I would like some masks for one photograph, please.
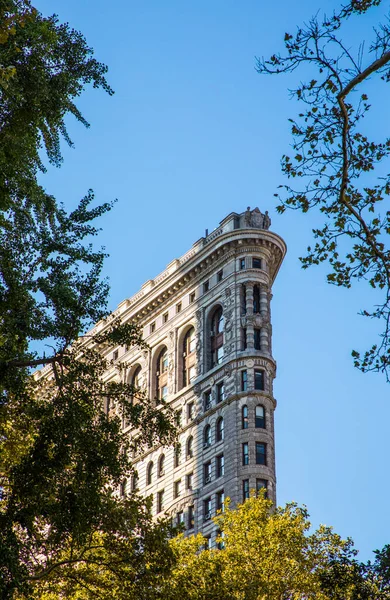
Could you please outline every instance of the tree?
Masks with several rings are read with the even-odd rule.
[[[166,540],[166,523],[159,528],[152,526],[148,503],[131,494],[124,498],[115,497],[114,491],[133,471],[129,454],[132,442],[122,434],[121,419],[127,419],[139,432],[139,444],[170,443],[174,435],[173,420],[168,410],[155,410],[143,392],[121,381],[104,383],[101,376],[112,363],[101,355],[112,344],[145,346],[136,326],[107,316],[107,284],[99,278],[105,254],[93,249],[89,241],[98,231],[93,221],[111,209],[111,204],[92,207],[93,195],[90,191],[70,215],[37,181],[37,173],[44,170],[42,150],[46,150],[49,161],[58,166],[61,162],[60,140],[71,144],[65,125],[65,118],[72,113],[84,126],[88,124],[77,108],[75,101],[88,83],[112,93],[105,79],[106,67],[95,60],[83,36],[66,25],[59,24],[56,16],[45,18],[26,0],[0,0],[0,389],[0,596],[5,600],[19,594],[28,598],[45,580],[55,581],[58,570],[67,574],[69,584],[77,569],[81,573],[86,557],[101,552],[107,559],[105,565],[114,573],[118,555],[136,573],[138,590],[153,571],[153,559],[164,568],[171,556]],[[103,409],[107,398],[115,408],[114,414]],[[32,377],[31,369],[45,365],[44,372]],[[85,332],[100,319],[102,328]],[[114,364],[119,372],[127,366],[120,361]]]
[[[350,539],[343,540],[328,527],[322,526],[311,534],[307,510],[291,503],[274,509],[270,500],[252,497],[234,511],[228,507],[213,520],[221,533],[219,542],[224,544],[222,549],[204,549],[205,539],[200,535],[187,538],[181,536],[171,540],[177,562],[162,597],[172,600],[297,600],[307,600],[311,598],[318,600],[375,599],[390,597],[390,587],[380,589],[381,581],[380,576],[356,560],[356,552]]]
[[[349,288],[355,280],[365,280],[382,295],[379,303],[370,309],[363,308],[361,314],[380,322],[380,342],[363,352],[352,351],[355,365],[363,371],[382,371],[389,382],[390,368],[390,252],[387,237],[390,233],[390,212],[385,204],[390,193],[390,179],[387,160],[390,154],[390,142],[385,133],[381,142],[369,138],[364,131],[362,120],[371,108],[366,90],[369,79],[374,76],[385,82],[390,82],[390,29],[387,23],[381,24],[374,30],[367,60],[364,50],[364,40],[354,53],[341,37],[349,19],[364,14],[367,10],[380,4],[382,0],[351,0],[338,12],[320,22],[317,16],[294,34],[286,33],[284,40],[286,51],[284,55],[277,53],[266,59],[257,59],[257,71],[262,74],[278,74],[303,69],[307,80],[292,91],[292,95],[305,105],[304,111],[290,120],[295,156],[282,156],[282,171],[290,179],[294,179],[294,186],[282,185],[286,195],[276,194],[280,202],[277,209],[281,214],[288,208],[305,212],[318,210],[324,220],[322,226],[313,230],[315,244],[301,260],[304,269],[327,261],[332,270],[327,277],[329,283]]]

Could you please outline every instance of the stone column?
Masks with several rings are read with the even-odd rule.
[[[262,317],[265,318],[263,317],[269,318],[269,297],[268,290],[266,286],[262,284],[260,287],[260,312]]]
[[[247,316],[246,321],[247,325],[246,330],[247,328],[247,349],[254,349],[254,336],[253,313],[253,282],[248,282],[244,285],[246,285],[246,311]]]
[[[269,337],[268,326],[266,325],[261,327],[260,332],[260,350],[265,353],[269,353]]]

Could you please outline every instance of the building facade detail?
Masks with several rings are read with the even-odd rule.
[[[160,276],[146,282],[135,296],[122,302],[114,313],[124,322],[131,320],[140,326],[150,350],[120,347],[109,349],[128,364],[125,377],[136,386],[144,390],[158,405],[166,401],[177,414],[178,444],[175,448],[153,447],[133,456],[138,477],[127,485],[144,495],[153,497],[153,510],[156,515],[170,514],[191,533],[200,532],[214,540],[216,532],[211,518],[223,504],[223,498],[230,497],[233,505],[244,500],[251,491],[266,487],[269,498],[276,500],[276,487],[274,437],[274,412],[276,404],[273,394],[273,383],[276,373],[276,364],[272,356],[271,290],[286,251],[284,240],[269,230],[271,222],[267,212],[249,208],[242,213],[230,213],[212,233],[198,240],[186,255],[172,261]],[[106,375],[107,379],[119,376],[114,367]],[[133,439],[138,435],[124,424],[124,428]],[[104,325],[98,322],[93,331],[98,332]]]

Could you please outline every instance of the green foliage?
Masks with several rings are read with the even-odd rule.
[[[389,588],[380,590],[381,579],[378,575],[357,561],[351,540],[343,540],[328,527],[322,526],[312,533],[306,509],[293,504],[274,509],[271,502],[263,498],[252,497],[233,511],[227,505],[224,511],[213,520],[222,533],[223,549],[203,549],[205,539],[200,535],[187,538],[181,536],[171,541],[177,562],[164,593],[167,600],[306,600],[312,598],[318,600],[377,599],[390,597]]]
[[[384,134],[381,142],[370,138],[362,131],[362,120],[371,108],[366,91],[367,81],[374,75],[386,82],[390,82],[390,29],[388,23],[379,24],[373,32],[368,63],[364,66],[364,39],[355,54],[342,40],[343,25],[353,16],[358,18],[373,6],[378,6],[382,0],[351,0],[337,13],[321,22],[315,17],[294,35],[287,33],[284,39],[286,54],[273,54],[269,60],[257,60],[258,73],[279,74],[304,68],[309,80],[302,83],[291,94],[306,107],[297,118],[290,119],[293,142],[294,157],[283,155],[282,170],[287,177],[294,180],[294,186],[282,185],[285,195],[275,194],[280,202],[277,209],[281,214],[288,208],[304,212],[317,211],[323,223],[321,227],[313,230],[315,244],[301,260],[303,268],[326,262],[332,267],[327,279],[329,283],[349,288],[355,280],[365,280],[380,293],[380,300],[372,310],[363,309],[361,315],[380,321],[380,343],[374,345],[362,355],[357,351],[353,352],[355,366],[364,371],[381,371],[389,381],[390,367],[390,253],[388,242],[390,231],[390,211],[387,205],[390,192],[390,177],[386,172],[390,155],[390,141]]]
[[[61,164],[60,139],[71,143],[65,127],[65,119],[70,113],[87,126],[74,102],[88,83],[112,93],[105,79],[106,66],[96,61],[82,34],[58,23],[56,17],[45,18],[25,0],[0,0],[0,449],[0,597],[5,600],[21,595],[28,598],[52,592],[60,595],[83,577],[88,586],[94,570],[115,577],[127,570],[128,586],[137,595],[144,585],[149,589],[155,573],[163,572],[172,558],[166,541],[167,525],[152,526],[149,505],[133,494],[121,499],[112,494],[133,471],[129,455],[130,440],[122,432],[123,420],[137,429],[138,444],[171,443],[174,436],[173,418],[168,409],[156,411],[143,393],[126,384],[122,374],[127,365],[116,363],[116,381],[105,382],[102,375],[113,366],[101,353],[112,344],[144,346],[135,324],[124,324],[107,316],[107,284],[100,278],[104,255],[87,242],[99,232],[93,221],[111,209],[110,203],[93,208],[93,195],[90,191],[70,215],[38,184],[37,173],[45,169],[41,158],[43,149],[54,166]],[[86,329],[101,319],[106,319],[99,333],[85,335]],[[106,415],[103,404],[108,397],[115,411]],[[45,372],[31,376],[31,368],[46,365]],[[46,344],[48,355],[36,350]],[[60,576],[62,589],[56,588]]]

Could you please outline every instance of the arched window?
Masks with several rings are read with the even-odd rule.
[[[187,459],[192,458],[193,456],[193,438],[194,437],[190,436],[187,441],[187,448],[186,455]]]
[[[164,470],[165,464],[165,458],[164,454],[162,454],[159,459],[158,464],[158,471],[157,475],[159,478],[163,476],[164,476],[165,472],[165,468]]]
[[[254,285],[253,288],[253,312],[256,313],[260,313],[260,286],[258,285]]]
[[[131,378],[131,386],[133,387],[132,396],[131,396],[133,400],[137,393],[137,392],[141,387],[140,377],[141,371],[141,366],[137,366]]]
[[[210,425],[206,425],[206,426],[204,429],[204,445],[205,447],[209,447],[211,444],[211,429]]]
[[[168,394],[168,388],[167,384],[168,378],[168,356],[167,349],[165,346],[160,352],[157,359],[156,372],[156,394],[157,400],[162,401],[166,399]]]
[[[190,384],[196,376],[196,356],[195,352],[196,346],[195,330],[192,326],[187,332],[184,338],[183,343],[182,352],[183,350],[183,360],[182,383],[183,387],[184,387]]]
[[[218,442],[223,440],[224,438],[224,421],[222,417],[221,417],[217,420],[216,427],[216,441]]]
[[[153,462],[151,462],[148,464],[147,471],[147,485],[149,485],[152,483],[153,477]]]
[[[215,311],[212,318],[211,323],[210,333],[211,341],[211,368],[218,364],[223,360],[224,353],[223,344],[223,339],[224,319],[223,314],[222,307],[218,307]]]
[[[247,405],[244,405],[242,408],[242,429],[247,429],[249,426],[248,413],[248,409]]]
[[[174,467],[176,468],[180,465],[181,455],[181,447],[180,443],[177,443],[174,447]]]
[[[258,428],[265,428],[265,413],[264,408],[262,405],[258,405],[255,409],[255,427]]]

